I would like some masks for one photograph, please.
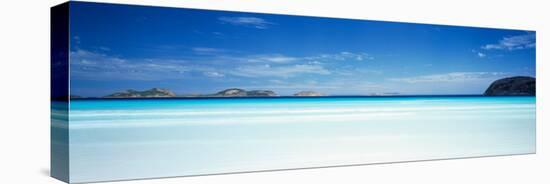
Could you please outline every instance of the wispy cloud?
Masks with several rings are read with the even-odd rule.
[[[272,66],[268,64],[263,65],[243,66],[237,68],[231,73],[234,75],[246,77],[292,77],[301,74],[314,74],[327,75],[331,73],[330,71],[321,66],[317,65],[300,64],[292,65],[276,66]]]
[[[322,54],[307,56],[291,56],[280,54],[250,55],[242,58],[246,60],[246,61],[256,63],[284,63],[299,62],[313,64],[322,64],[323,62],[344,61],[361,61],[374,60],[374,57],[369,54],[361,52],[362,53],[343,52],[339,52],[341,53]]]
[[[279,54],[254,55],[238,57],[238,58],[232,57],[236,60],[243,60],[247,63],[235,69],[232,74],[243,77],[271,76],[272,77],[292,77],[303,74],[311,74],[322,75],[335,74],[339,75],[372,74],[380,74],[381,71],[366,69],[359,70],[353,67],[347,68],[338,62],[353,61],[362,61],[375,59],[374,57],[366,53],[339,52],[341,53],[329,54],[322,54],[307,56],[291,56]]]
[[[216,78],[220,77],[224,77],[226,75],[224,74],[219,72],[211,71],[206,71],[208,72],[203,72],[204,75],[208,77],[214,77]]]
[[[487,57],[487,54],[479,51],[475,49],[473,49],[470,51],[476,55],[476,56],[480,58],[484,58]]]
[[[498,72],[453,72],[449,73],[441,74],[426,75],[410,77],[398,78],[393,78],[388,80],[398,82],[415,83],[439,82],[464,82],[469,81],[482,80],[493,79],[502,77],[506,75],[506,73]]]
[[[263,83],[244,87],[252,89],[271,89],[276,91],[281,94],[291,95],[299,91],[314,91],[319,92],[330,95],[333,94],[358,95],[363,95],[386,91],[386,90],[382,85],[367,81],[365,79],[349,78],[335,78],[337,79],[321,80],[314,79],[304,80],[269,80],[268,83]]]
[[[219,17],[218,19],[221,23],[235,25],[240,26],[251,27],[259,29],[266,29],[270,26],[275,24],[264,19],[256,17]]]
[[[195,47],[191,49],[196,52],[222,52],[225,50],[216,48],[202,47]]]
[[[374,60],[373,56],[369,54],[361,52],[359,53],[346,52],[322,54],[303,56],[295,56],[280,54],[260,54],[246,55],[240,54],[236,57],[235,52],[230,53],[230,51],[223,50],[219,51],[218,50],[202,49],[201,47],[200,52],[194,51],[198,54],[205,52],[215,55],[218,59],[228,61],[234,62],[273,64],[288,64],[295,63],[316,65],[320,65],[329,63],[349,61],[361,61]]]
[[[194,47],[190,49],[196,54],[203,55],[208,55],[219,54],[224,52],[227,50],[217,48],[203,47]]]
[[[184,60],[154,59],[128,59],[80,49],[71,52],[71,71],[76,78],[84,79],[103,80],[146,80],[179,79],[184,78],[186,73],[197,73],[210,78],[216,78],[225,77],[228,75],[240,77],[279,77],[286,78],[304,74],[328,75],[332,72],[320,65],[313,64],[293,63],[291,62],[300,59],[298,58],[281,55],[258,55],[238,57],[227,57],[217,58],[209,56],[205,58],[196,58],[191,62]],[[213,66],[211,62],[197,62],[202,60],[215,61],[218,59],[224,61],[228,65],[218,66]],[[217,52],[219,49],[207,48],[193,48],[194,51],[201,52]],[[250,63],[255,61],[257,64]]]
[[[105,80],[154,80],[172,78],[177,77],[191,70],[183,64],[187,61],[177,60],[165,60],[143,59],[138,59],[132,60],[90,51],[79,49],[70,53],[71,69],[71,73],[74,77],[82,79]],[[167,75],[168,72],[171,75]]]
[[[486,57],[486,54],[479,52],[477,52],[478,57],[482,58]]]
[[[488,44],[481,47],[482,49],[491,50],[516,50],[532,48],[536,47],[536,37],[535,33],[526,33],[528,34],[506,37],[502,38],[498,43],[494,44]]]
[[[374,60],[375,58],[371,55],[367,53],[361,52],[357,53],[344,51],[343,52],[332,54],[322,54],[315,56],[306,57],[303,59],[313,60],[317,60],[346,61],[350,60],[351,61],[359,61]]]
[[[297,57],[280,54],[271,54],[249,55],[237,53],[218,48],[202,47],[193,47],[189,49],[196,55],[181,59],[168,59],[162,58],[143,59],[127,58],[110,55],[100,52],[93,52],[88,50],[78,49],[71,52],[71,71],[75,78],[94,80],[147,80],[151,81],[169,79],[183,79],[189,77],[203,76],[207,78],[220,78],[224,77],[233,78],[251,78],[264,77],[287,78],[305,75],[327,75],[332,74],[345,76],[372,74],[380,74],[380,72],[375,70],[358,70],[352,67],[350,68],[342,67],[338,62],[351,60],[352,61],[359,61],[370,55],[363,53],[358,53],[344,52],[333,54],[322,54],[311,56],[301,56]]]
[[[269,55],[257,55],[247,56],[245,59],[250,62],[257,63],[263,62],[266,63],[287,63],[299,60],[300,58],[282,55],[280,54],[271,54]]]

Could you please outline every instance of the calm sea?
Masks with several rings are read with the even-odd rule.
[[[193,175],[279,169],[314,167],[406,161],[533,153],[535,152],[535,97],[442,96],[438,97],[357,97],[335,98],[269,98],[193,99],[108,99],[74,100],[70,102],[69,126],[70,142],[70,163],[71,181],[78,182]]]

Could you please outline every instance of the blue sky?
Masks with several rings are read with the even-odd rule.
[[[281,95],[291,95],[300,91],[309,90],[331,95],[363,95],[389,93],[410,94],[481,94],[493,80],[510,76],[535,76],[535,32],[527,31],[385,22],[233,12],[117,5],[72,2],[70,24],[71,94],[86,96],[102,96],[128,89],[142,90],[157,87],[170,89],[178,94],[214,93],[227,88],[260,89],[272,90]]]

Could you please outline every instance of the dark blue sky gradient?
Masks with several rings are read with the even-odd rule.
[[[333,95],[363,95],[389,93],[412,94],[481,94],[493,80],[504,77],[520,75],[535,76],[535,32],[527,31],[400,23],[279,15],[136,6],[73,2],[70,7],[71,57],[71,91],[73,95],[100,96],[128,89],[142,90],[155,87],[168,88],[179,94],[210,93],[232,87],[248,89],[270,89],[282,95],[289,95],[302,90],[311,90]]]

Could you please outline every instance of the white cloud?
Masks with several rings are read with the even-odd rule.
[[[129,60],[114,56],[110,56],[105,54],[79,49],[70,53],[71,73],[75,78],[94,80],[156,80],[177,77],[175,74],[182,74],[191,70],[184,65],[185,61],[179,60],[159,60],[149,59]],[[169,75],[166,73],[172,73]]]
[[[238,63],[254,63],[277,64],[286,64],[295,63],[315,65],[321,65],[326,64],[331,62],[346,61],[359,61],[374,60],[374,57],[369,54],[362,52],[357,53],[349,52],[342,52],[334,54],[323,54],[304,56],[292,56],[280,54],[262,54],[246,55],[234,56],[229,53],[239,53],[234,51],[222,49],[215,48],[201,47],[195,47],[191,49],[195,54],[205,56],[203,55],[208,55],[215,56],[209,60],[215,60],[219,62]]]
[[[488,44],[484,46],[480,47],[483,49],[490,50],[517,50],[521,49],[534,48],[536,45],[536,35],[533,33],[528,33],[528,34],[512,36],[510,37],[505,37],[501,39],[498,43],[494,44]]]
[[[478,57],[482,58],[486,57],[486,54],[479,52],[477,53]]]
[[[269,22],[261,18],[253,17],[219,17],[218,20],[219,20],[223,23],[227,23],[228,24],[241,26],[252,27],[259,29],[267,29],[269,26],[275,24],[270,22]]]
[[[287,63],[295,61],[299,59],[299,58],[281,55],[279,54],[276,54],[272,55],[258,55],[248,56],[246,59],[247,61],[252,62],[258,62],[277,63]]]
[[[294,65],[276,66],[272,66],[268,64],[263,65],[247,66],[238,67],[231,73],[234,75],[246,77],[292,77],[301,74],[314,74],[327,75],[331,73],[331,72],[321,66],[317,65],[306,65],[302,64]]]
[[[200,47],[190,48],[196,55],[188,57],[184,59],[173,60],[167,59],[141,59],[125,58],[79,49],[71,52],[72,73],[78,77],[93,80],[148,80],[181,79],[185,77],[192,77],[196,74],[211,78],[230,77],[275,77],[286,78],[301,75],[321,75],[336,74],[341,75],[368,74],[379,74],[380,72],[373,70],[365,70],[359,71],[355,68],[329,67],[332,66],[329,62],[337,60],[358,60],[367,56],[365,53],[359,53],[343,52],[335,54],[324,54],[306,57],[296,57],[279,54],[247,55],[237,56],[226,55],[233,52],[218,48]]]
[[[291,95],[297,92],[302,91],[314,91],[329,95],[332,94],[359,95],[366,95],[371,94],[375,92],[382,92],[387,91],[382,85],[370,82],[364,79],[350,78],[335,78],[337,79],[323,80],[281,80],[270,80],[269,83],[265,83],[256,85],[246,86],[244,87],[251,89],[271,89],[277,91],[278,94],[287,95]]]
[[[103,51],[110,51],[111,49],[109,47],[101,46],[98,48]]]
[[[393,78],[388,80],[398,82],[414,83],[437,82],[463,82],[468,81],[483,80],[499,78],[504,76],[507,74],[500,72],[450,72],[452,73],[439,74],[427,75],[410,77],[400,78]]]
[[[226,50],[222,49],[215,48],[203,47],[195,47],[191,49],[193,50],[193,51],[198,54],[205,54],[216,53],[223,52]]]
[[[313,56],[303,58],[305,59],[310,60],[315,60],[334,61],[359,61],[374,60],[374,57],[369,54],[363,52],[357,53],[349,52],[345,51],[343,52],[332,54],[321,54],[317,56]]]
[[[207,71],[209,72],[203,72],[204,75],[210,77],[222,77],[226,76],[222,73],[211,71]]]
[[[480,58],[484,58],[487,57],[487,54],[484,53],[476,50],[477,49],[473,49],[471,50],[472,52],[473,53]]]
[[[253,55],[243,57],[243,59],[249,62],[264,63],[289,63],[299,61],[306,61],[303,63],[307,63],[313,65],[319,65],[324,62],[339,61],[360,61],[373,60],[374,57],[366,53],[341,52],[334,54],[322,54],[310,56],[300,57],[296,57],[279,54]]]

